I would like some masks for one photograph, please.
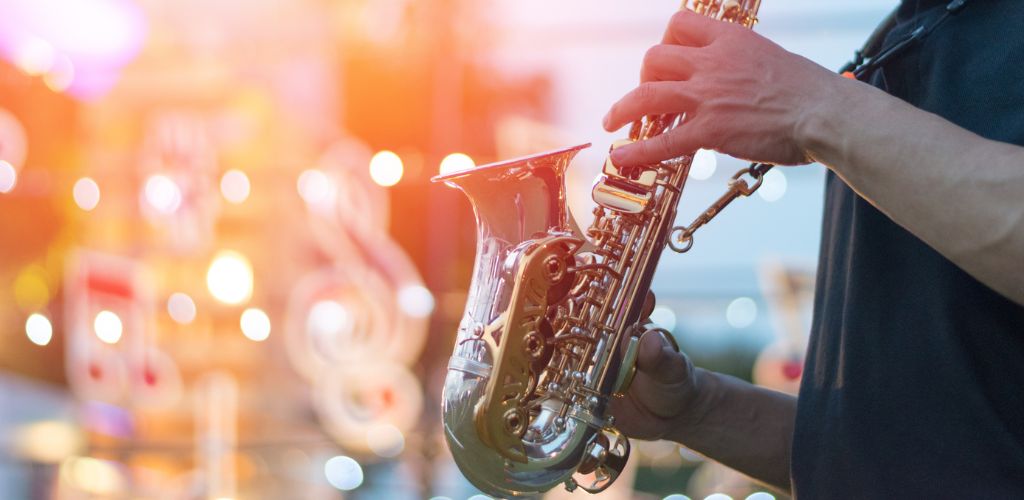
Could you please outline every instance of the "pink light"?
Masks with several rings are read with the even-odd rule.
[[[39,70],[34,65],[51,65],[62,55],[74,69],[74,81],[70,81],[69,93],[84,97],[93,97],[106,91],[116,82],[118,71],[138,54],[146,37],[147,25],[142,9],[129,0],[0,0],[0,55],[16,64],[29,64],[31,70]],[[42,49],[52,50],[53,55]],[[50,71],[49,66],[41,72]]]

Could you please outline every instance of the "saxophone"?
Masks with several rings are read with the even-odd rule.
[[[755,164],[734,176],[728,192],[688,227],[673,227],[676,210],[694,155],[688,155],[641,168],[619,168],[608,159],[593,186],[594,220],[583,234],[576,225],[565,201],[564,173],[571,159],[588,144],[438,176],[433,179],[463,190],[473,205],[477,222],[477,252],[468,298],[449,364],[443,392],[444,432],[455,462],[472,484],[494,497],[513,497],[542,493],[561,483],[570,491],[578,487],[595,494],[609,487],[625,466],[630,448],[628,439],[615,429],[613,417],[606,415],[609,398],[623,396],[633,377],[640,337],[650,331],[669,333],[646,323],[641,314],[653,275],[664,246],[685,253],[693,243],[692,233],[736,197],[753,193],[769,165]],[[688,0],[683,7],[700,14],[752,28],[761,0]],[[666,115],[647,118],[632,124],[628,140],[618,141],[611,148],[663,134],[681,123],[683,116]],[[741,176],[748,173],[756,180],[752,187]]]

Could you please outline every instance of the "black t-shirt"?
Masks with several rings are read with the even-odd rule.
[[[980,283],[857,195],[831,172],[826,180],[826,199],[812,333],[798,404],[791,469],[795,494],[802,499],[837,498],[1024,498],[1024,309]],[[914,105],[988,138],[1024,146],[1024,0],[974,0],[920,43],[869,76],[869,82]],[[904,0],[887,43],[938,17],[947,2]],[[891,168],[928,169],[928,165],[895,163]],[[992,201],[1009,205],[1024,203],[1021,198]],[[1024,274],[1023,262],[1006,273]]]

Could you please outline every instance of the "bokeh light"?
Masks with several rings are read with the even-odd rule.
[[[404,166],[401,158],[394,152],[385,150],[377,153],[373,156],[370,162],[369,168],[371,179],[377,184],[384,187],[394,186],[401,180],[404,173]]]
[[[701,149],[695,155],[689,173],[689,177],[696,180],[704,180],[708,179],[715,173],[717,166],[717,157],[714,151]]]
[[[13,58],[16,65],[27,74],[35,76],[40,75],[48,71],[53,67],[56,57],[56,52],[53,46],[47,41],[39,37],[29,35],[23,38],[14,50]]]
[[[173,320],[180,324],[189,324],[195,319],[197,312],[196,306],[192,298],[188,294],[178,292],[173,294],[168,298],[167,305],[167,309],[168,313]]]
[[[335,456],[325,462],[324,472],[328,482],[337,489],[344,491],[349,491],[358,488],[363,482],[364,477],[362,468],[358,462],[351,458],[346,456]]]
[[[54,464],[59,463],[79,451],[83,443],[83,436],[75,426],[69,422],[60,420],[41,420],[19,427],[12,437],[11,448],[15,455],[28,461],[47,464]]]
[[[756,492],[748,496],[747,496],[745,500],[775,500],[775,496],[769,493],[765,492]]]
[[[328,176],[320,170],[316,169],[310,169],[302,172],[299,176],[297,182],[297,189],[300,195],[306,203],[313,205],[319,205],[328,203],[332,201],[335,190],[332,182]]]
[[[230,250],[223,250],[216,255],[209,267],[206,278],[208,288],[215,299],[226,304],[235,305],[246,302],[251,296],[253,289],[253,271],[248,259],[240,253]]]
[[[398,293],[398,303],[403,312],[411,316],[419,318],[429,316],[433,310],[435,303],[432,293],[425,287],[421,285],[408,285],[401,288]]]
[[[122,492],[126,486],[124,477],[116,465],[112,462],[89,457],[74,457],[67,460],[62,466],[62,475],[70,480],[75,487],[87,493],[100,496],[111,496]]]
[[[220,189],[223,196],[228,202],[235,204],[240,204],[247,200],[250,194],[251,188],[250,181],[247,175],[243,172],[235,168],[224,173],[220,182]]]
[[[77,206],[83,210],[88,212],[96,208],[101,198],[101,191],[96,181],[88,177],[84,177],[77,180],[73,187],[73,198]]]
[[[474,160],[469,156],[463,153],[453,153],[448,155],[441,161],[439,169],[439,174],[444,175],[455,172],[470,169],[476,167]]]
[[[49,344],[52,338],[53,330],[50,320],[44,315],[37,313],[33,313],[27,319],[25,325],[26,334],[29,340],[33,343],[40,346],[45,346]]]
[[[17,183],[18,174],[12,164],[7,161],[0,159],[0,193],[8,193],[13,190]]]
[[[164,214],[171,214],[177,211],[182,202],[182,195],[181,190],[177,183],[165,175],[157,175],[149,176],[145,183],[144,190],[144,195],[148,204],[158,212]]]
[[[96,315],[93,322],[93,326],[96,337],[103,342],[109,344],[115,344],[121,339],[123,331],[123,326],[121,318],[115,313],[107,310],[103,310]]]
[[[395,426],[388,424],[380,424],[372,427],[368,430],[366,438],[369,449],[379,456],[385,458],[392,458],[398,456],[404,450],[405,440],[403,433]]]
[[[256,308],[248,308],[242,314],[240,320],[240,326],[244,336],[249,339],[256,342],[261,342],[269,338],[271,331],[271,322],[268,315],[260,309]]]
[[[662,305],[657,305],[652,311],[650,315],[650,320],[657,325],[671,332],[675,329],[677,322],[677,318],[675,312],[669,307]]]
[[[354,319],[348,309],[339,302],[332,300],[323,300],[315,303],[311,308],[306,319],[306,330],[314,338],[327,342],[333,342],[340,338],[348,337],[352,332]]]
[[[661,500],[692,500],[688,496],[681,494],[670,494],[670,495],[663,497],[663,499]]]
[[[775,168],[768,171],[764,176],[761,187],[757,191],[758,195],[767,202],[774,202],[782,198],[786,193],[788,185],[787,178],[780,168]]]
[[[714,493],[705,497],[704,496],[704,500],[733,500],[731,496],[723,493]]]
[[[747,327],[753,324],[757,317],[758,311],[756,302],[752,299],[748,297],[740,297],[730,302],[726,310],[726,319],[730,326],[738,329]]]
[[[69,89],[75,81],[75,70],[72,61],[67,57],[63,55],[58,55],[55,59],[53,64],[43,77],[43,81],[48,88],[55,92],[63,92]]]

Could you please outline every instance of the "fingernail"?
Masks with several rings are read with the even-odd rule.
[[[661,342],[664,347],[666,347],[670,348],[674,350],[674,347],[665,334],[663,334],[659,333],[659,335]]]

